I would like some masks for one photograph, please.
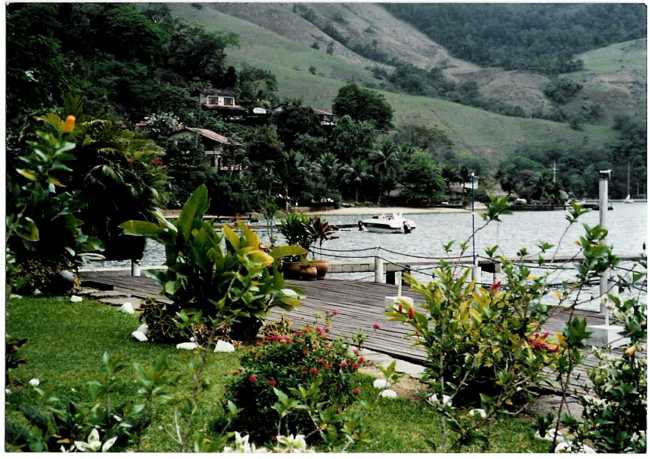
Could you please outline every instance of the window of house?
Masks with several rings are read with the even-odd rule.
[[[206,100],[207,105],[219,105],[219,97],[217,96],[207,96],[207,102]]]
[[[224,105],[227,106],[234,106],[234,98],[232,97],[225,97],[223,98],[224,102]]]

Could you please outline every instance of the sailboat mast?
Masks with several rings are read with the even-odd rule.
[[[627,197],[630,198],[630,162],[628,159],[627,168]]]

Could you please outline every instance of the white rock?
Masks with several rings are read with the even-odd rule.
[[[469,414],[472,416],[479,415],[481,418],[485,419],[487,416],[487,414],[485,410],[483,409],[473,409],[469,411]]]
[[[10,294],[9,298],[12,299],[22,299],[22,296],[17,294],[12,294],[14,293]]]
[[[235,348],[232,344],[222,340],[218,340],[218,341],[215,347],[214,352],[234,352]]]
[[[383,379],[375,379],[373,383],[373,387],[376,389],[386,389],[390,387],[390,383],[387,380]]]
[[[33,291],[33,295],[38,296],[39,294],[40,296],[42,292],[38,289],[36,289]]]
[[[38,378],[34,378],[30,380],[28,382],[31,386],[36,387],[40,385],[40,380]]]
[[[392,399],[397,398],[397,393],[394,391],[390,389],[386,389],[379,393],[379,396],[383,398],[388,398]]]
[[[181,343],[177,344],[176,348],[182,350],[193,350],[199,347],[197,343],[191,342],[183,342],[185,343]]]
[[[81,296],[73,295],[70,297],[70,301],[74,303],[78,303],[83,301],[83,298]]]
[[[148,341],[147,335],[142,332],[137,330],[133,332],[132,332],[131,336],[140,342],[144,342]]]
[[[135,312],[135,310],[131,302],[126,302],[118,309],[122,312],[128,314],[134,314]]]
[[[142,323],[135,331],[140,332],[146,335],[148,332],[149,331],[148,326],[146,323]]]

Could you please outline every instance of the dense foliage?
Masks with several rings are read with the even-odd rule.
[[[377,129],[382,130],[392,127],[393,110],[381,94],[358,86],[354,83],[341,87],[333,103],[333,111],[336,115],[341,116],[348,115],[358,120],[372,122]]]
[[[533,201],[561,203],[570,193],[576,197],[596,197],[598,193],[598,170],[612,169],[612,173],[609,186],[609,197],[620,199],[625,198],[629,193],[633,196],[645,194],[644,186],[647,174],[647,138],[644,125],[628,119],[619,119],[616,125],[622,137],[612,144],[596,150],[580,148],[565,151],[561,150],[546,151],[524,150],[505,159],[499,167],[496,176],[503,190]],[[554,162],[556,167],[556,182],[553,183],[553,166]],[[628,164],[630,173],[629,192],[627,184]]]
[[[250,434],[255,441],[264,442],[279,434],[305,434],[310,443],[336,438],[338,430],[343,427],[340,415],[356,398],[354,389],[357,382],[355,375],[364,360],[350,352],[346,343],[338,339],[330,341],[326,325],[307,326],[287,335],[270,334],[265,337],[266,343],[253,349],[242,357],[242,371],[231,380],[226,391],[226,399],[232,401],[239,409],[236,419],[232,423],[233,429]]]
[[[385,4],[388,11],[411,24],[448,49],[457,57],[485,66],[498,66],[510,69],[524,69],[549,74],[557,74],[579,70],[583,64],[573,56],[587,50],[646,36],[646,11],[643,5],[623,5],[605,4],[583,5],[540,5],[410,4]]]
[[[292,290],[284,288],[284,279],[278,268],[278,262],[283,256],[300,254],[304,251],[298,247],[282,246],[274,248],[269,255],[261,250],[259,236],[244,224],[239,228],[240,234],[225,224],[222,234],[216,232],[211,222],[202,219],[209,206],[208,190],[203,184],[191,195],[175,222],[166,220],[158,210],[153,213],[156,223],[130,220],[120,225],[126,235],[151,238],[165,246],[167,270],[154,274],[162,289],[162,293],[173,301],[172,313],[183,312],[208,325],[218,326],[224,323],[233,327],[233,339],[253,339],[261,325],[261,321],[273,306],[291,309],[299,304],[297,294]]]

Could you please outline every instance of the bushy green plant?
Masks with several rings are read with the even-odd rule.
[[[309,326],[287,335],[270,335],[265,338],[265,344],[250,350],[241,360],[242,368],[227,386],[226,397],[240,409],[232,424],[234,430],[248,433],[257,443],[269,441],[274,435],[304,433],[310,443],[322,441],[342,427],[338,415],[355,400],[356,373],[364,359],[352,353],[343,341],[329,339],[326,325]],[[313,417],[323,415],[323,423]],[[329,423],[324,420],[329,417],[333,422]]]
[[[295,212],[289,212],[280,221],[278,228],[280,232],[285,238],[288,244],[293,245],[297,245],[308,251],[314,240],[310,226],[311,224],[311,220],[309,216],[303,213]]]
[[[36,131],[35,140],[28,142],[30,151],[18,158],[22,166],[8,176],[8,193],[11,198],[7,200],[6,243],[15,262],[14,267],[9,272],[15,277],[8,279],[8,284],[18,287],[18,291],[32,291],[37,288],[42,291],[55,290],[59,283],[58,274],[64,270],[75,270],[81,263],[81,252],[101,250],[101,242],[83,233],[79,216],[83,205],[76,193],[66,190],[65,183],[70,182],[71,166],[74,157],[71,152],[77,146],[69,140],[75,126],[75,116],[69,116],[65,121],[48,117],[42,119],[53,132]]]
[[[23,386],[12,386],[6,400],[6,413],[5,448],[10,451],[56,452],[67,451],[123,451],[138,442],[140,437],[152,419],[154,402],[165,397],[164,387],[174,382],[166,376],[166,362],[161,359],[146,370],[136,365],[134,379],[135,397],[118,403],[116,395],[117,375],[125,370],[126,366],[123,362],[105,353],[102,358],[102,371],[100,379],[87,382],[86,387],[64,394],[48,393],[40,387],[39,380]]]
[[[630,339],[630,343],[620,356],[615,356],[610,353],[610,349],[599,350],[596,354],[600,364],[589,370],[588,376],[593,386],[593,395],[585,395],[580,398],[583,409],[582,416],[579,420],[571,416],[564,416],[563,421],[568,428],[573,449],[579,449],[586,443],[590,443],[597,452],[618,453],[645,453],[647,449],[647,360],[644,356],[647,334],[647,304],[640,300],[639,287],[648,274],[644,266],[632,274],[632,280],[619,282],[619,286],[632,296],[624,301],[613,295],[609,296],[614,308],[616,318],[624,327],[623,335]]]
[[[278,262],[282,257],[305,253],[300,247],[284,246],[276,247],[268,254],[261,250],[259,236],[247,226],[239,225],[238,232],[224,224],[223,233],[218,233],[211,223],[202,219],[209,206],[207,187],[203,185],[197,188],[184,206],[177,220],[172,222],[163,217],[159,211],[153,212],[156,223],[144,221],[127,221],[120,225],[127,235],[148,237],[162,243],[165,247],[167,269],[153,274],[163,289],[163,294],[173,301],[175,307],[189,314],[198,313],[207,321],[231,324],[242,332],[244,336],[237,332],[239,339],[253,339],[261,321],[274,306],[290,309],[299,305],[298,295],[293,290],[284,288],[284,278],[278,267]],[[254,329],[252,336],[247,334],[248,329]]]

